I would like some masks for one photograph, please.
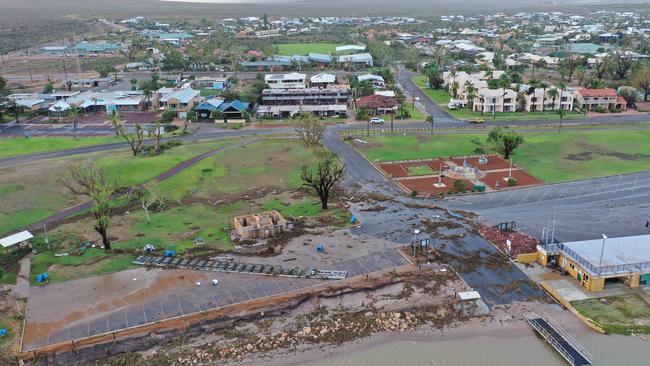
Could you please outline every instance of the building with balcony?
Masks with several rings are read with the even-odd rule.
[[[594,292],[601,291],[610,284],[617,283],[623,283],[632,288],[642,286],[650,285],[650,235],[646,235],[611,238],[603,237],[604,238],[572,242],[538,245],[538,262],[544,266],[553,267],[562,269],[579,282],[582,287]]]

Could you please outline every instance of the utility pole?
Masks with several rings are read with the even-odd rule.
[[[62,61],[65,77],[66,82],[68,79],[67,69],[66,66],[65,62],[65,58],[63,56]]]
[[[370,117],[368,117],[367,122],[367,137],[371,136],[370,135]]]
[[[432,136],[434,133],[434,117],[433,115],[429,116],[431,117],[431,126],[430,124],[431,129],[430,132]]]

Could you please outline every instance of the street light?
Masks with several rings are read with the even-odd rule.
[[[606,234],[602,234],[603,241],[602,242],[601,252],[599,264],[599,274],[601,270],[600,268],[602,265],[602,260],[604,252],[604,248],[606,239],[608,239],[607,235]]]

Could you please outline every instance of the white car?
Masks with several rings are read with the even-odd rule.
[[[456,103],[450,102],[449,104],[448,102],[448,107],[450,110],[454,110],[458,108],[458,105]]]
[[[374,117],[370,119],[370,123],[373,124],[381,124],[385,123],[384,119],[378,117]]]

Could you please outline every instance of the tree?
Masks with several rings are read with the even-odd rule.
[[[629,107],[634,107],[636,102],[636,90],[629,88],[625,87],[627,88],[622,88],[619,93],[619,94],[626,102],[626,106]]]
[[[53,81],[49,78],[48,77],[47,82],[43,89],[43,94],[50,94],[54,93],[54,85]]]
[[[117,136],[119,135],[118,131],[118,127],[121,123],[121,118],[117,110],[112,110],[110,116],[110,120],[115,132],[116,137]]]
[[[116,128],[120,136],[122,136],[130,146],[133,156],[137,156],[141,149],[144,139],[144,130],[141,125],[137,123],[135,126],[135,131],[132,133],[127,131],[123,124],[118,124]]]
[[[130,198],[130,192],[118,193],[118,184],[114,181],[108,179],[103,168],[97,166],[90,161],[71,167],[70,170],[70,178],[63,183],[72,195],[79,196],[85,196],[90,198],[92,202],[90,210],[94,218],[94,229],[101,237],[105,250],[111,250],[111,245],[108,236],[108,230],[110,226],[111,217],[117,209],[114,200],[118,198]]]
[[[650,61],[645,61],[637,64],[633,69],[631,75],[631,80],[633,85],[637,88],[641,89],[644,93],[644,101],[648,101],[648,96],[650,93]]]
[[[509,159],[513,151],[520,145],[524,142],[523,136],[507,128],[497,127],[491,131],[488,135],[487,141],[495,146],[499,152],[503,154],[504,159]]]
[[[560,93],[557,88],[552,88],[547,91],[547,95],[551,98],[552,98],[552,106],[551,110],[554,110],[555,108],[555,103]]]
[[[303,113],[299,118],[299,127],[295,131],[296,134],[306,148],[310,148],[314,149],[319,146],[323,134],[325,130],[325,126],[323,125],[312,116],[309,114]]]
[[[567,82],[571,82],[576,70],[579,66],[583,65],[584,61],[584,57],[577,55],[570,55],[560,60],[558,66],[558,70],[560,74]]]
[[[593,69],[593,76],[599,80],[601,80],[611,73],[612,69],[612,62],[611,58],[606,57],[597,62],[596,63]]]
[[[94,68],[94,71],[98,72],[100,76],[100,77],[104,78],[108,76],[108,75],[116,70],[114,67],[106,63],[99,63],[101,64],[97,64]]]
[[[503,92],[501,100],[502,100],[502,112],[505,112],[505,107],[504,109],[505,103],[506,89],[510,87],[511,81],[509,75],[506,73],[504,73],[499,77],[498,82],[499,86],[502,88],[502,92]]]
[[[467,94],[468,104],[469,109],[472,110],[473,108],[474,100],[476,96],[476,93],[478,90],[470,80],[467,80],[464,85],[466,94]]]
[[[430,88],[436,89],[440,89],[442,87],[443,81],[441,73],[439,67],[434,64],[430,63],[424,70],[424,74],[427,78]]]
[[[340,165],[334,156],[329,153],[323,160],[317,163],[316,167],[311,167],[303,166],[301,174],[302,185],[306,187],[311,187],[316,191],[321,201],[322,210],[327,210],[330,193],[332,189],[342,178],[345,172],[345,165]]]
[[[152,186],[153,187],[145,187],[143,192],[140,197],[141,206],[145,212],[147,220],[147,224],[151,224],[151,220],[150,213],[151,209],[155,209],[162,210],[165,206],[167,201],[165,197],[163,196],[159,190]]]
[[[619,79],[625,79],[629,71],[634,63],[634,53],[626,50],[622,50],[618,48],[614,50],[611,56],[614,72]]]
[[[158,155],[160,154],[160,150],[161,144],[160,145],[162,135],[164,128],[161,121],[160,120],[156,120],[153,125],[149,128],[148,133],[151,137],[152,135],[154,139],[154,154],[152,155]]]
[[[384,67],[388,65],[389,60],[391,59],[393,54],[393,50],[387,44],[382,41],[373,41],[368,44],[368,50],[371,55],[378,61],[378,64]]]
[[[138,80],[134,78],[135,79],[131,79],[130,82],[131,86],[131,90],[133,91],[137,90],[137,88]]]
[[[231,68],[234,74],[233,76],[236,80],[237,78],[237,71],[239,70],[241,59],[242,61],[243,54],[240,48],[236,47],[235,47],[231,49],[229,59],[231,64]]]
[[[4,77],[0,76],[0,123],[4,123],[4,114],[6,113],[9,100],[8,96],[12,93],[10,89],[7,81]]]

